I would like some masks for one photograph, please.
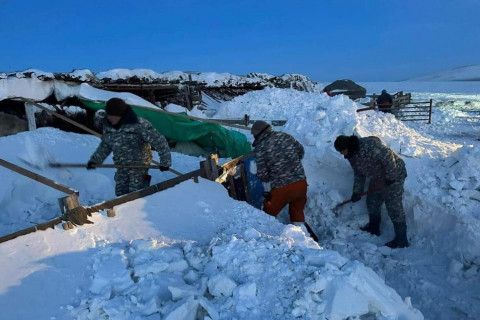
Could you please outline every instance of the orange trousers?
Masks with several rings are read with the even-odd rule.
[[[276,217],[287,204],[289,205],[289,213],[291,222],[305,222],[304,210],[307,200],[307,184],[306,180],[302,180],[290,184],[284,187],[278,188],[273,188],[270,192],[270,200],[265,199],[263,205],[263,209],[266,213]]]

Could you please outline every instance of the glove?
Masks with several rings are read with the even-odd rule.
[[[163,172],[170,170],[169,169],[169,167],[165,166],[159,166],[160,171]]]
[[[88,169],[86,170],[90,170],[95,169],[95,167],[96,163],[93,161],[89,161],[87,164],[86,168]]]
[[[385,180],[385,185],[388,186],[389,186],[396,182],[395,180]]]
[[[353,193],[350,200],[351,200],[352,203],[354,203],[360,200],[361,199],[361,195],[358,193]]]

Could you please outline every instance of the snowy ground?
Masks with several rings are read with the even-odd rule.
[[[322,94],[275,89],[253,92],[216,106],[212,113],[218,118],[241,117],[248,113],[252,119],[287,119],[287,125],[275,129],[293,134],[306,148],[305,165],[309,187],[306,217],[320,237],[319,246],[306,236],[301,229],[288,224],[285,213],[276,220],[245,203],[231,200],[222,186],[205,180],[185,182],[172,189],[116,207],[117,216],[109,219],[103,211],[92,216],[94,224],[67,231],[60,229],[41,231],[0,244],[0,306],[5,319],[191,319],[207,317],[214,319],[345,319],[361,316],[365,319],[475,319],[480,313],[480,222],[480,156],[477,125],[455,116],[467,101],[480,102],[480,93],[467,90],[453,94],[429,88],[416,96],[435,99],[433,124],[400,123],[391,115],[371,111],[356,113],[357,104],[342,96],[330,98]],[[377,135],[406,159],[408,175],[404,200],[411,247],[393,250],[382,245],[393,237],[393,228],[385,213],[380,237],[370,236],[357,229],[368,220],[364,201],[342,207],[337,218],[331,209],[350,195],[353,174],[348,164],[333,148],[333,141],[338,134]],[[24,160],[41,166],[29,169],[80,191],[80,202],[85,205],[113,198],[113,170],[53,169],[42,165],[48,160],[67,162],[85,162],[98,144],[98,138],[45,128],[0,139],[0,158],[24,166]],[[57,198],[64,195],[0,167],[2,182],[0,189],[0,236],[55,217],[58,213]],[[201,158],[174,154],[172,167],[181,172],[195,171]],[[153,172],[152,183],[174,177],[170,173]]]

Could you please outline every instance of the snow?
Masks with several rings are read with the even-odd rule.
[[[464,95],[445,93],[431,84],[430,91],[420,91],[424,97],[433,97],[435,105],[432,125],[399,122],[391,115],[371,111],[356,113],[361,106],[344,96],[329,97],[325,94],[302,92],[290,89],[268,89],[250,92],[231,101],[209,105],[209,112],[216,118],[239,118],[249,113],[251,119],[288,120],[285,126],[274,128],[293,134],[306,148],[304,163],[309,184],[306,217],[320,239],[318,244],[306,235],[305,229],[289,224],[285,211],[276,219],[245,203],[231,199],[221,184],[201,179],[197,182],[187,181],[165,191],[115,207],[116,217],[110,218],[102,211],[91,215],[92,224],[64,231],[61,226],[28,234],[0,244],[0,305],[4,319],[347,319],[474,319],[480,312],[479,295],[480,241],[479,204],[480,172],[479,129],[467,121],[454,118],[453,105],[442,103],[448,100],[465,106]],[[353,173],[348,163],[332,147],[337,134],[378,135],[401,155],[407,166],[404,202],[411,247],[393,250],[382,245],[393,237],[393,228],[385,212],[380,237],[371,236],[357,229],[368,220],[364,200],[341,207],[337,216],[331,211],[334,206],[350,196]],[[91,205],[114,197],[113,169],[49,168],[47,162],[85,163],[98,145],[100,139],[91,135],[70,133],[51,128],[40,129],[0,138],[0,157],[80,192],[80,204]],[[0,166],[2,181],[0,188],[0,236],[58,217],[58,198],[65,195]],[[202,158],[173,153],[171,166],[182,173],[196,170]],[[11,97],[11,92],[41,96],[41,83],[30,82],[25,93],[22,81],[1,92],[2,98]],[[103,97],[113,94],[82,85],[73,91]],[[154,183],[173,178],[173,173],[149,170]],[[479,92],[462,92],[479,101]],[[67,88],[55,86],[66,97]],[[170,110],[179,110],[179,106],[171,105]],[[203,112],[194,110],[196,117]],[[104,163],[112,163],[111,156]]]
[[[141,79],[146,79],[150,81],[155,81],[162,80],[167,81],[188,80],[197,81],[211,87],[230,85],[234,86],[246,83],[264,83],[265,85],[263,78],[252,76],[253,77],[235,75],[228,73],[204,72],[194,72],[172,71],[158,73],[152,70],[146,69],[115,69],[101,72],[96,75],[98,79],[109,79],[114,80],[126,79],[132,77],[137,77]],[[270,78],[275,76],[263,74],[263,76]]]

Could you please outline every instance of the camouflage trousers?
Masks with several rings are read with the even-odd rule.
[[[115,187],[115,192],[116,196],[119,196],[142,189],[150,185],[150,181],[148,173],[148,170],[142,169],[118,169],[115,174],[114,180],[116,184]]]
[[[384,202],[389,216],[393,223],[405,223],[406,219],[402,201],[404,190],[404,184],[405,178],[403,178],[390,185],[383,188],[368,195],[366,200],[369,213],[370,216],[380,219],[381,217],[381,206]],[[375,187],[382,182],[378,181],[370,181],[369,188]]]

